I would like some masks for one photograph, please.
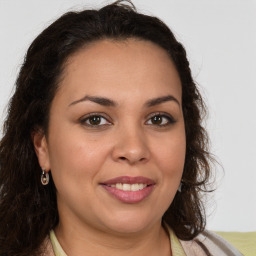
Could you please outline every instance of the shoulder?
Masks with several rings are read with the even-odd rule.
[[[242,254],[233,246],[220,236],[213,232],[211,232],[206,230],[200,234],[192,240],[190,241],[180,241],[183,248],[187,256],[205,256],[209,255],[228,256],[242,256]]]
[[[47,236],[42,244],[40,248],[42,249],[40,250],[44,253],[43,254],[42,256],[55,256],[52,244],[49,236]]]

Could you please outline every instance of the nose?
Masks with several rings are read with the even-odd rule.
[[[133,165],[137,163],[144,162],[144,163],[148,161],[150,157],[150,151],[146,136],[145,135],[139,128],[133,128],[129,128],[120,130],[115,138],[115,140],[114,147],[112,152],[112,156],[115,161],[122,162],[126,162],[130,164],[131,165]]]

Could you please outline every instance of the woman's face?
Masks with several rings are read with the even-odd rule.
[[[159,222],[175,196],[182,176],[185,156],[185,133],[181,99],[182,95],[181,84],[178,74],[172,62],[165,51],[151,42],[131,39],[123,41],[102,40],[87,46],[68,59],[58,91],[51,105],[48,136],[35,143],[40,165],[51,171],[57,191],[57,199],[61,225],[65,226],[68,222],[73,228],[92,227],[100,230],[126,233],[144,230]]]

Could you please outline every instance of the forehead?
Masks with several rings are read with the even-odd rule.
[[[64,69],[60,86],[60,90],[67,93],[70,98],[80,97],[81,93],[88,94],[94,94],[99,92],[107,97],[115,95],[117,91],[125,96],[128,93],[135,93],[139,91],[148,91],[154,96],[159,90],[163,90],[163,94],[170,93],[170,90],[174,89],[181,95],[181,85],[178,73],[174,65],[167,52],[157,45],[149,41],[130,39],[118,41],[116,40],[105,39],[87,45],[71,56],[67,61]]]

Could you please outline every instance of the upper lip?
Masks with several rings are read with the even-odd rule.
[[[148,185],[152,185],[156,183],[151,179],[146,177],[140,176],[135,177],[125,176],[119,176],[121,177],[116,177],[112,179],[102,182],[101,183],[101,184],[108,185],[120,183],[125,184],[133,184],[140,183]]]

